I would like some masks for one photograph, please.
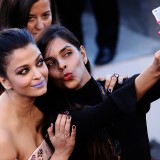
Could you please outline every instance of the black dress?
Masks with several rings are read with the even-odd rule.
[[[150,148],[148,136],[146,118],[146,113],[149,111],[150,107],[150,103],[156,100],[160,97],[160,81],[158,81],[137,104],[136,107],[136,112],[131,112],[123,117],[117,120],[114,120],[114,128],[115,134],[120,143],[122,155],[122,160],[150,160],[151,158],[150,152]],[[104,94],[104,87],[103,89],[104,84],[100,85],[97,85],[97,83],[92,77],[91,79],[84,87],[77,91],[70,91],[70,94],[65,94],[67,95],[69,99],[74,99],[76,103],[77,102],[78,102],[82,104],[93,105],[97,104],[103,101],[103,97],[109,95],[109,92],[108,94]],[[138,75],[136,75],[125,81],[122,85],[118,85],[118,83],[115,87],[115,90],[129,83]],[[131,91],[129,91],[125,90],[126,96],[126,100],[131,103],[133,103],[132,99],[130,99],[131,93]],[[113,96],[115,101],[120,104],[122,99],[118,97]],[[127,93],[130,97],[129,98],[128,100],[127,95]],[[126,105],[126,107],[130,107],[127,104]]]
[[[86,143],[90,137],[94,135],[98,131],[106,126],[106,124],[114,122],[114,126],[116,135],[120,143],[122,151],[123,160],[130,160],[134,159],[139,160],[150,160],[150,155],[148,138],[146,124],[146,114],[150,106],[150,102],[159,98],[160,92],[160,88],[158,91],[159,82],[150,90],[138,104],[136,104],[136,97],[134,81],[137,75],[125,81],[125,83],[116,86],[117,89],[111,94],[107,95],[104,100],[102,96],[103,91],[102,87],[99,88],[96,81],[92,78],[83,88],[78,91],[74,92],[69,92],[63,95],[59,90],[57,90],[49,85],[47,94],[37,99],[36,103],[48,118],[44,126],[44,134],[50,123],[56,120],[57,114],[63,109],[67,110],[65,105],[68,100],[91,106],[84,109],[80,109],[70,110],[70,114],[72,115],[72,123],[77,126],[76,144],[72,155],[70,159],[77,160],[88,160],[87,145]],[[58,97],[63,99],[59,101]]]

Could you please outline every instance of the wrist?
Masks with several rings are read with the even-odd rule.
[[[152,64],[149,68],[149,70],[150,74],[149,72],[150,76],[151,76],[155,79],[158,80],[160,77],[160,67],[153,65]]]

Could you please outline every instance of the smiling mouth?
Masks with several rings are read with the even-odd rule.
[[[32,86],[32,87],[36,88],[40,88],[44,86],[45,85],[45,81],[43,81],[37,84]]]

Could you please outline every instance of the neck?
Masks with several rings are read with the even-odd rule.
[[[83,88],[91,79],[91,76],[87,71],[82,81],[80,86],[78,86],[80,87],[74,90],[79,90]]]
[[[34,115],[36,111],[37,113],[38,108],[34,105],[34,102],[35,98],[22,97],[18,96],[13,96],[13,94],[11,95],[6,92],[4,92],[0,97],[0,102],[2,102],[3,106],[7,109],[10,114],[14,115],[19,118],[21,119],[32,118]]]

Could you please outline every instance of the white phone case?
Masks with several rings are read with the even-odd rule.
[[[158,7],[154,9],[153,8],[152,13],[156,19],[157,22],[160,21],[160,7]]]

